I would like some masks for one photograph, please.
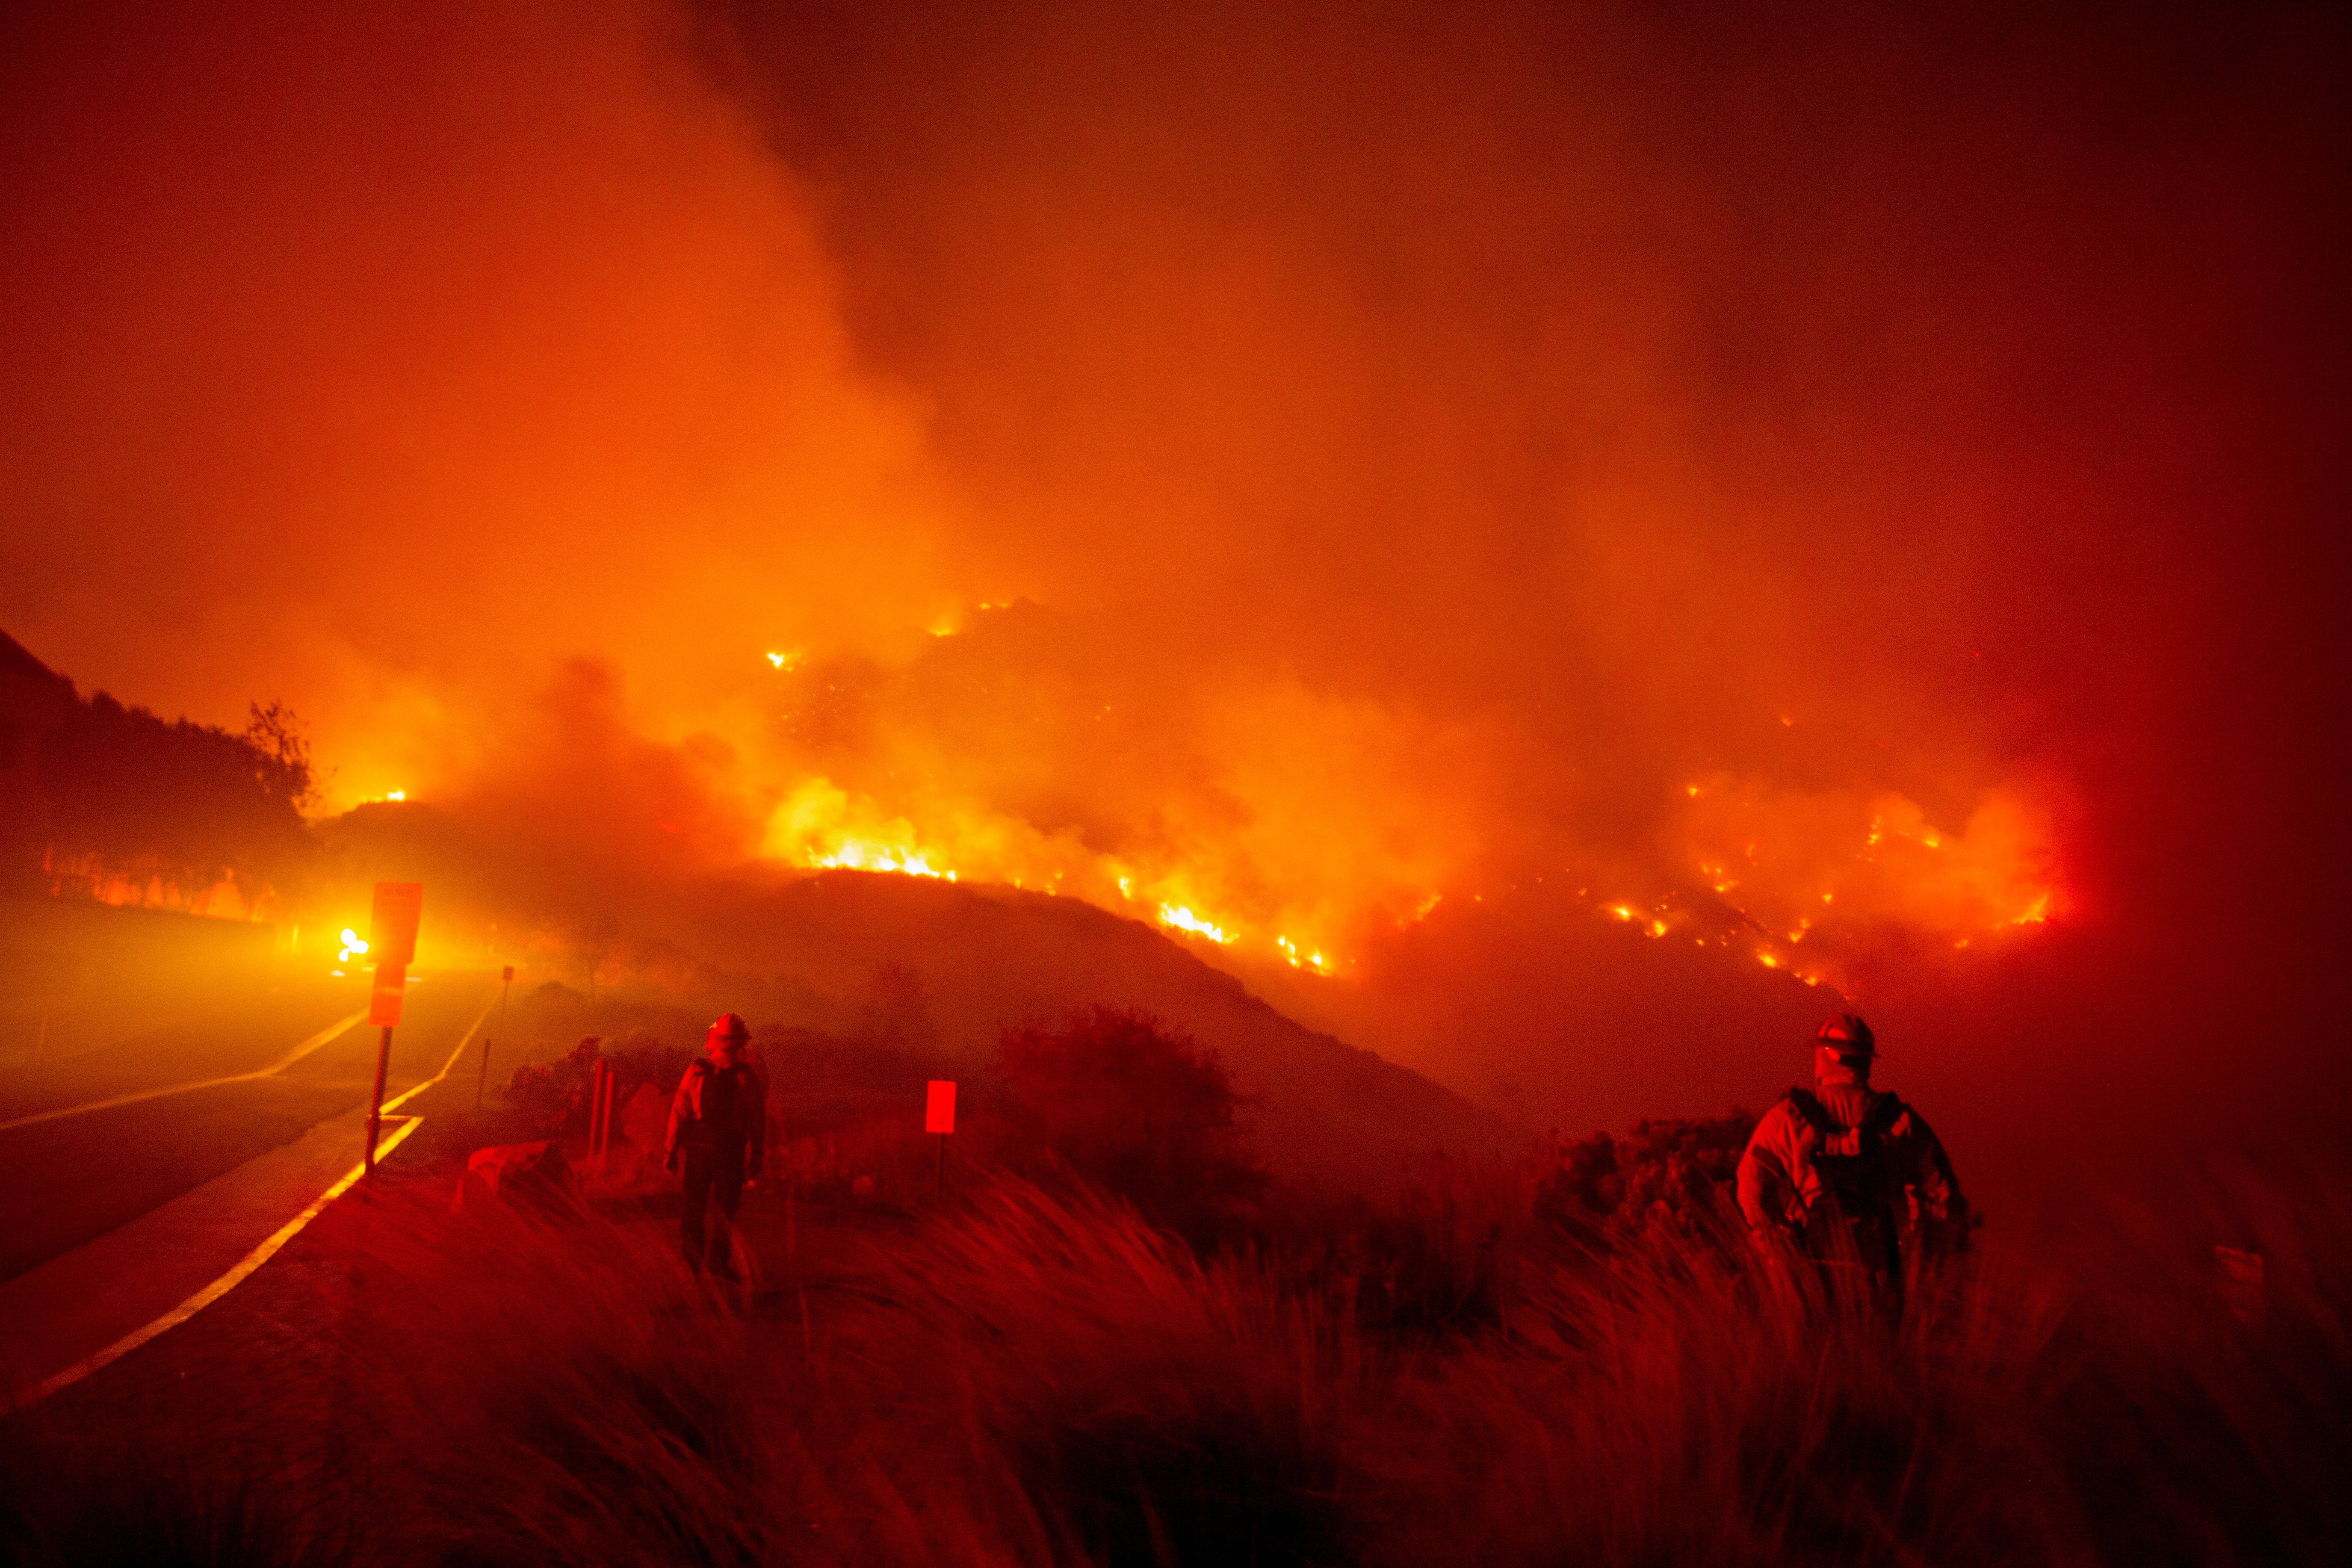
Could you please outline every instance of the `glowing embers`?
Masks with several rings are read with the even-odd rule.
[[[1958,831],[1933,825],[1918,803],[1892,792],[1834,791],[1803,794],[1775,791],[1767,782],[1718,776],[1681,786],[1672,829],[1691,881],[1662,899],[1600,904],[1608,916],[1655,937],[1682,932],[1700,945],[1743,950],[1760,966],[1815,984],[1850,980],[1848,967],[1874,941],[1872,931],[1905,931],[1962,952],[2006,931],[2049,921],[2061,906],[2048,809],[2042,802],[2010,785],[1987,791]]]
[[[956,872],[933,867],[927,854],[918,851],[850,841],[844,844],[831,854],[815,857],[810,864],[826,868],[851,868],[935,878],[951,881],[958,879]]]
[[[937,851],[919,844],[912,825],[904,818],[885,816],[869,800],[855,799],[823,777],[809,779],[777,809],[771,820],[763,848],[768,855],[812,868],[850,868],[957,881],[958,874]]]
[[[1199,918],[1188,908],[1162,902],[1160,908],[1160,918],[1162,923],[1202,936],[1221,944],[1229,943],[1235,940],[1234,935],[1211,922]]]
[[[1073,833],[1044,834],[1032,826],[965,802],[932,800],[917,821],[822,777],[812,777],[796,788],[772,815],[761,852],[768,858],[812,869],[844,868],[965,881],[998,882],[1079,899],[1207,941],[1237,955],[1280,956],[1288,966],[1324,976],[1339,973],[1345,961],[1335,955],[1329,910],[1305,904],[1245,910],[1242,920],[1228,911],[1214,868],[1171,857],[1145,864],[1093,849]]]
[[[1284,952],[1291,967],[1310,968],[1319,974],[1329,974],[1331,965],[1321,952],[1310,952],[1302,955],[1297,946],[1287,936],[1276,936],[1276,943]]]
[[[798,648],[792,648],[780,651],[769,651],[763,656],[772,668],[779,671],[788,671],[795,668],[806,659],[805,650]]]

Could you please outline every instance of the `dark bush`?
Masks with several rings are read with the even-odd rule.
[[[672,1045],[650,1037],[634,1037],[623,1039],[606,1053],[606,1058],[625,1086],[650,1083],[665,1095],[673,1094],[696,1053],[685,1046]]]
[[[1599,1254],[1668,1238],[1685,1243],[1709,1235],[1736,1201],[1733,1188],[1738,1160],[1759,1117],[1737,1107],[1723,1117],[1643,1120],[1621,1141],[1602,1132],[1560,1150],[1555,1167],[1538,1184],[1534,1200],[1535,1215],[1576,1247]]]
[[[1217,1054],[1140,1012],[1097,1007],[1056,1034],[1034,1026],[1005,1029],[1000,1040],[998,1068],[1014,1102],[1013,1118],[1029,1146],[1013,1150],[1015,1165],[1067,1169],[1127,1200],[1149,1219],[1206,1247],[1234,1236],[1269,1179],[1247,1150],[1238,1118],[1241,1102]]]
[[[516,1068],[506,1089],[509,1106],[538,1138],[557,1138],[588,1131],[593,1068],[601,1058],[600,1041],[593,1037],[583,1039],[566,1057],[551,1062],[525,1062]]]

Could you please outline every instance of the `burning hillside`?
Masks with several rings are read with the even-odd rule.
[[[1874,944],[1969,946],[2049,920],[2060,893],[2050,807],[2014,782],[1988,780],[1940,826],[1916,800],[1887,787],[1792,788],[1768,774],[1717,773],[1647,802],[1632,844],[1580,843],[1577,800],[1558,801],[1534,821],[1499,821],[1485,769],[1496,749],[1526,744],[1507,710],[1448,726],[1370,700],[1349,702],[1228,669],[1197,684],[1123,666],[1066,617],[1024,603],[986,612],[893,668],[872,660],[799,658],[787,669],[770,720],[793,772],[765,828],[761,853],[793,865],[1001,882],[1068,895],[1235,950],[1229,960],[1344,973],[1371,931],[1415,923],[1444,900],[1480,900],[1493,885],[1559,879],[1604,917],[1789,970],[1812,984],[1852,984],[1853,963]]]
[[[6,290],[0,618],[46,661],[162,711],[233,729],[257,696],[309,715],[331,812],[403,795],[462,825],[482,865],[555,867],[520,900],[588,947],[631,942],[638,907],[759,864],[1054,892],[1158,926],[1298,1011],[1491,1099],[1523,1092],[1562,1119],[1669,1044],[1599,1031],[1595,1001],[1628,972],[1672,977],[1711,1054],[1762,1076],[1790,1008],[1856,996],[1983,1121],[2054,1037],[2087,1102],[2113,1071],[2202,1127],[2201,1019],[2251,1008],[2277,1038],[2336,1039],[2343,1008],[2317,976],[2336,942],[2342,728],[2321,721],[2344,664],[2320,543],[2340,510],[2342,92],[2340,21],[2292,5],[2106,15],[2025,6],[1803,16],[1738,5],[1707,25],[1638,5],[1072,13],[1056,6],[879,8],[517,3],[285,16],[28,12],[0,53],[0,288]],[[2344,1091],[2342,1052],[2313,1051],[2290,1098],[2322,1120]]]

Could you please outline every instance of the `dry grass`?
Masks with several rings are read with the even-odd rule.
[[[2306,1183],[2218,1188],[2210,1213],[2126,1227],[2062,1268],[1988,1253],[1919,1289],[1901,1327],[1811,1278],[1762,1271],[1706,1234],[1599,1258],[1555,1250],[1524,1214],[1525,1181],[1497,1180],[1206,1260],[1107,1198],[1049,1194],[1002,1180],[919,1224],[842,1232],[824,1261],[784,1268],[775,1236],[753,1236],[768,1274],[714,1297],[675,1266],[664,1225],[622,1213],[556,1226],[446,1210],[446,1188],[417,1183],[325,1238],[359,1289],[331,1329],[337,1384],[363,1431],[325,1507],[257,1474],[240,1491],[168,1482],[187,1445],[149,1431],[121,1458],[167,1479],[131,1510],[123,1476],[47,1465],[37,1423],[16,1423],[6,1499],[25,1563],[2253,1563],[2342,1561],[2350,1528],[2336,1486],[2352,1421],[2352,1206],[2342,1185]],[[2206,1234],[2262,1249],[2271,1270],[2264,1321],[2240,1322],[2214,1288]]]

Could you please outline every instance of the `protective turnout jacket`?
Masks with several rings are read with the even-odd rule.
[[[757,1169],[763,1154],[765,1119],[764,1089],[759,1076],[746,1064],[723,1066],[708,1057],[695,1060],[686,1070],[670,1109],[665,1153],[673,1152],[683,1145],[743,1149],[750,1167]]]
[[[1738,1197],[1748,1225],[1762,1237],[1780,1233],[1802,1236],[1809,1220],[1826,1208],[1864,1225],[1887,1221],[1927,1240],[1932,1247],[1964,1238],[1966,1208],[1944,1148],[1922,1117],[1895,1096],[1853,1078],[1825,1078],[1811,1091],[1796,1088],[1763,1115],[1745,1149],[1737,1173]]]

